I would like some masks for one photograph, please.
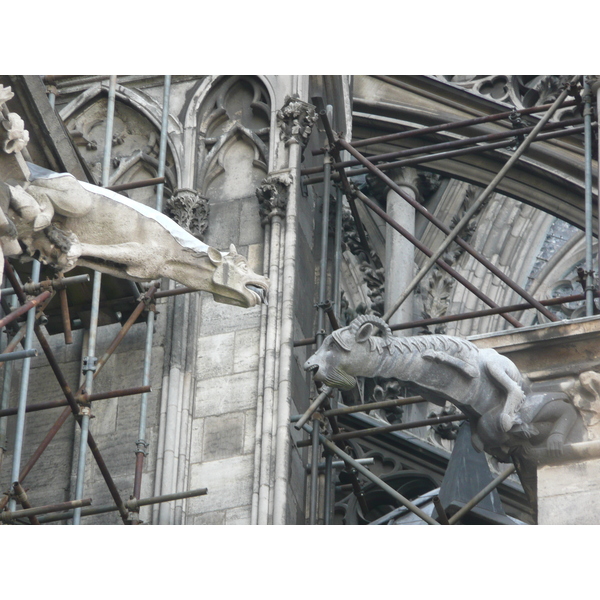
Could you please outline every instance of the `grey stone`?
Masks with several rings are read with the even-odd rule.
[[[218,460],[235,456],[242,453],[243,448],[244,430],[244,413],[230,413],[216,417],[209,417],[205,419],[204,427],[203,448],[203,461]]]

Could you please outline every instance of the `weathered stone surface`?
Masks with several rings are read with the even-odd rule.
[[[233,371],[236,373],[247,371],[255,371],[258,367],[258,354],[257,350],[259,345],[259,337],[260,333],[259,329],[242,329],[235,332],[235,345],[233,355]]]
[[[253,327],[258,327],[260,322],[260,307],[255,307],[250,309],[240,310],[236,307],[223,304],[216,303],[209,295],[203,294],[201,307],[202,315],[199,331],[199,336],[207,336],[225,333]]]
[[[247,506],[242,506],[226,511],[226,517],[225,524],[230,525],[249,525],[251,521],[251,505],[245,505]]]
[[[208,491],[207,495],[188,500],[188,516],[192,517],[198,514],[218,510],[222,510],[251,504],[253,463],[253,455],[246,455],[226,459],[191,465],[190,470],[190,489],[207,487]]]
[[[230,413],[225,415],[206,418],[204,426],[203,453],[203,461],[218,460],[235,456],[242,453],[243,448],[244,428],[244,413]]]
[[[198,341],[197,366],[197,375],[200,380],[215,377],[219,377],[231,374],[234,369],[234,363],[233,359],[235,335],[232,331],[231,333],[201,337]]]
[[[547,524],[577,525],[592,524],[600,524],[600,459],[589,460],[560,465],[546,466],[538,468],[538,523],[542,525]]]
[[[257,389],[257,373],[251,371],[233,375],[223,378],[219,377],[207,379],[198,382],[197,389],[195,416],[213,416],[255,408],[256,403]]]
[[[225,525],[226,511],[214,511],[212,512],[206,512],[202,514],[194,516],[191,520],[194,525]],[[188,522],[190,519],[188,516]]]

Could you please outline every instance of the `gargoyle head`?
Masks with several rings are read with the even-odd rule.
[[[347,327],[334,331],[331,335],[327,336],[318,351],[309,358],[304,365],[304,369],[312,372],[315,381],[320,381],[331,387],[350,390],[356,385],[356,376],[370,376],[379,363],[381,348],[389,345],[392,334],[387,323],[380,318],[368,315],[364,315],[355,319]],[[383,333],[383,338],[372,336],[377,329]]]
[[[269,281],[266,277],[256,274],[249,268],[246,258],[237,253],[235,246],[232,243],[228,253],[223,253],[209,246],[207,250],[209,260],[215,268],[212,277],[210,291],[217,302],[249,308],[266,301],[269,288]]]

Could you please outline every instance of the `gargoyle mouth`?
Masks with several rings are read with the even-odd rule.
[[[263,287],[256,284],[246,284],[246,288],[255,296],[258,298],[258,304],[263,303],[268,305],[267,298],[267,290]]]
[[[313,378],[319,369],[319,365],[315,364],[305,368],[306,371],[311,373]]]

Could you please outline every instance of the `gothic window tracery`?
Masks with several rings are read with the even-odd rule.
[[[219,79],[214,87],[208,94],[200,109],[198,132],[198,162],[200,166],[197,178],[197,188],[212,200],[226,200],[251,195],[268,171],[268,148],[270,129],[270,102],[268,93],[263,84],[256,77],[234,76]]]

